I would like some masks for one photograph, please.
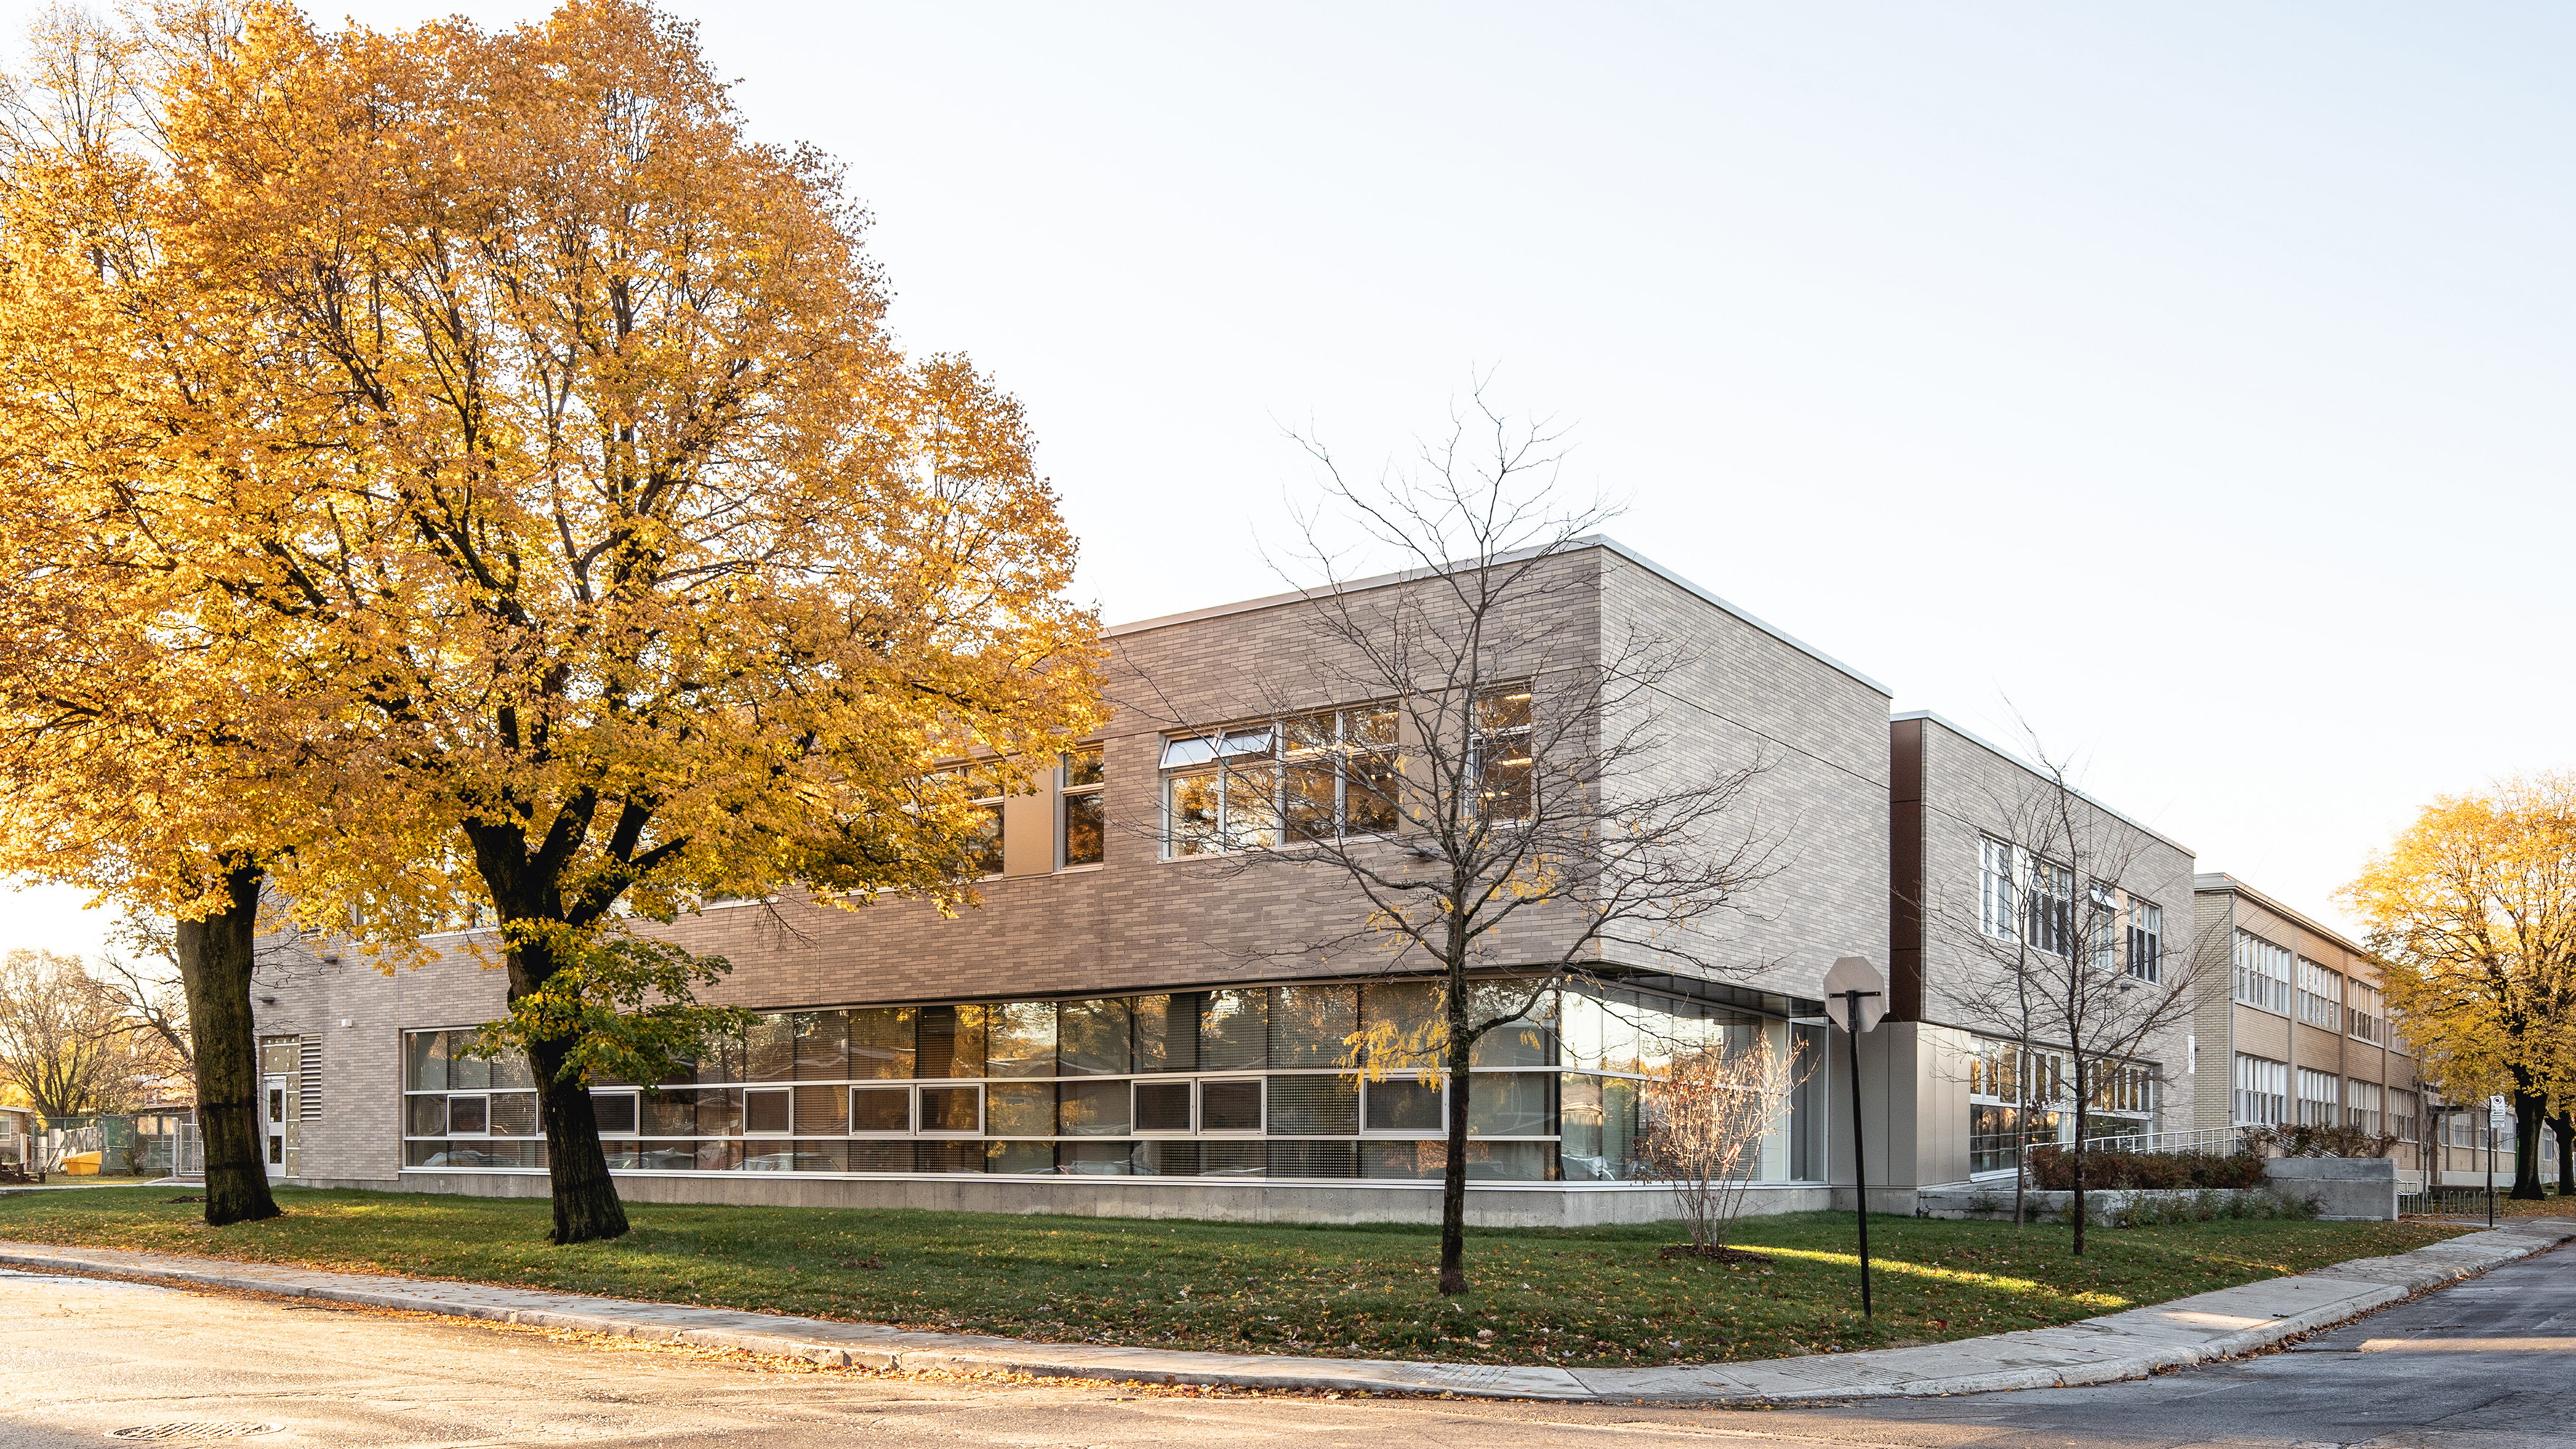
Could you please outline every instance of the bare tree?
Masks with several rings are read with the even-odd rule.
[[[119,1008],[138,1034],[149,1038],[155,1052],[166,1055],[174,1074],[194,1086],[195,1056],[184,981],[176,956],[175,922],[130,910],[112,935],[130,954],[101,953],[98,977],[118,1001]]]
[[[2138,909],[2151,901],[2148,857],[2157,845],[2151,834],[2091,803],[2071,784],[2066,765],[2033,742],[2037,779],[1989,801],[1985,819],[1958,822],[1978,837],[1981,882],[1973,902],[1946,898],[1925,902],[1926,923],[1937,922],[1973,964],[1941,988],[1959,1021],[2008,1041],[2017,1056],[2004,1076],[2017,1101],[2017,1147],[2027,1147],[2029,1121],[2048,1104],[2072,1113],[2073,1252],[2082,1255],[2086,1240],[2086,1145],[2093,1113],[2108,1096],[2158,1079],[2140,1054],[2192,1015],[2201,950],[2171,945],[2165,927],[2142,929]],[[2026,1169],[2017,1150],[2016,1221],[2021,1221]]]
[[[1374,952],[1388,975],[1437,975],[1439,1005],[1427,1029],[1407,1032],[1384,1022],[1349,1043],[1365,1073],[1412,1065],[1448,1083],[1439,1289],[1464,1293],[1463,1234],[1472,1050],[1489,1032],[1529,1028],[1559,990],[1615,953],[1684,973],[1741,972],[1748,963],[1722,962],[1709,930],[1772,873],[1775,843],[1736,821],[1763,760],[1718,764],[1675,750],[1665,725],[1668,684],[1693,661],[1686,647],[1638,621],[1605,617],[1587,537],[1610,515],[1603,507],[1560,508],[1550,498],[1556,436],[1489,411],[1479,398],[1412,467],[1357,484],[1319,443],[1301,438],[1326,477],[1324,509],[1300,522],[1303,597],[1315,647],[1293,652],[1292,673],[1262,679],[1258,730],[1207,730],[1201,770],[1174,778],[1168,827],[1178,853],[1211,855],[1223,873],[1286,870],[1325,884],[1345,904],[1340,925],[1264,956],[1310,960]],[[1351,526],[1404,570],[1396,583],[1361,587],[1323,535],[1328,517]],[[1247,770],[1254,748],[1271,751],[1267,775]]]
[[[52,1120],[89,1115],[122,1106],[125,1095],[126,1040],[133,1027],[108,989],[85,971],[77,957],[37,950],[12,949],[0,961],[0,1077],[15,1086],[36,1109]]]
[[[1784,1055],[1758,1034],[1750,1043],[1719,1043],[1681,1053],[1663,1075],[1647,1084],[1644,1098],[1651,1117],[1639,1151],[1656,1179],[1672,1184],[1695,1254],[1725,1260],[1735,1255],[1726,1243],[1758,1168],[1762,1145],[1813,1066],[1798,1047]]]

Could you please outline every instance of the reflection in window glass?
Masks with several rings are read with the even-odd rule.
[[[1059,1108],[1062,1132],[1068,1135],[1125,1135],[1129,1130],[1130,1083],[1121,1081],[1069,1082],[1059,1084]]]
[[[1345,1076],[1282,1076],[1271,1079],[1268,1096],[1268,1131],[1274,1136],[1349,1136],[1358,1130],[1359,1089]]]
[[[448,1088],[447,1071],[448,1060],[445,1034],[438,1032],[415,1032],[406,1035],[406,1069],[409,1086],[415,1090],[444,1091]]]
[[[976,1005],[923,1007],[918,1018],[918,1076],[928,1079],[981,1077],[986,1074],[985,1049],[986,1008]]]
[[[1134,1143],[1076,1143],[1057,1143],[1058,1171],[1071,1175],[1130,1175],[1133,1171]]]
[[[1056,1071],[1057,1037],[1056,1003],[1049,1001],[1008,1002],[990,1009],[988,1058],[985,1075],[996,1077],[1052,1077]]]
[[[488,1129],[488,1097],[477,1096],[452,1096],[447,1099],[449,1134],[456,1136],[483,1135]]]
[[[1170,1082],[1140,1082],[1134,1084],[1135,1128],[1141,1132],[1189,1132],[1192,1127],[1191,1112],[1192,1084],[1185,1081]]]
[[[447,1099],[443,1096],[416,1096],[409,1099],[408,1135],[419,1137],[444,1137],[447,1133]]]
[[[1270,1048],[1268,1065],[1274,1069],[1329,1068],[1339,1066],[1348,1050],[1344,1041],[1358,1029],[1357,987],[1350,984],[1318,984],[1275,987],[1270,1005]]]
[[[1059,1072],[1063,1075],[1125,1074],[1130,1070],[1130,1009],[1126,997],[1059,1003],[1058,1014]]]
[[[1372,1132],[1416,1131],[1439,1132],[1445,1130],[1443,1115],[1444,1094],[1439,1087],[1423,1083],[1408,1075],[1366,1084],[1367,1129]]]
[[[495,1136],[531,1137],[538,1134],[538,1101],[534,1093],[513,1092],[494,1095],[486,1099],[488,1106],[488,1130]]]
[[[453,1031],[446,1033],[448,1053],[448,1089],[487,1089],[491,1084],[491,1065],[489,1059],[466,1055],[464,1049],[476,1033],[468,1031]]]
[[[739,1134],[743,1126],[743,1091],[739,1089],[704,1090],[697,1094],[697,1133],[704,1136]]]
[[[1062,860],[1066,867],[1101,863],[1105,853],[1105,819],[1103,797],[1104,768],[1102,747],[1093,746],[1062,755]]]
[[[1151,995],[1132,999],[1135,1070],[1139,1072],[1190,1071],[1197,1070],[1196,1033],[1199,1004],[1195,994]]]
[[[793,1017],[794,1035],[794,1074],[796,1080],[804,1082],[837,1082],[851,1076],[848,1048],[848,1012],[835,1010],[796,1013]]]
[[[915,1052],[915,1012],[911,1006],[860,1010],[849,1013],[849,1075],[858,1079],[905,1079],[913,1076]]]
[[[1553,1090],[1557,1080],[1554,1074],[1528,1073],[1488,1073],[1469,1076],[1468,1127],[1470,1134],[1496,1136],[1541,1136],[1554,1134]]]
[[[603,1136],[629,1136],[638,1133],[639,1119],[637,1094],[629,1091],[593,1092],[591,1097],[597,1129]],[[535,1098],[529,1097],[496,1099],[494,1116],[496,1130],[510,1135],[529,1135],[529,1132],[515,1132],[505,1125],[501,1103],[517,1100],[527,1103],[527,1123],[529,1131],[533,1132]]]
[[[998,1137],[1051,1137],[1056,1131],[1056,1088],[1048,1084],[998,1083],[988,1088],[985,1106],[987,1135]]]
[[[1349,1178],[1357,1175],[1356,1160],[1357,1143],[1345,1141],[1273,1141],[1268,1145],[1268,1175],[1278,1178]]]
[[[791,1128],[791,1094],[786,1088],[747,1089],[743,1094],[743,1129],[746,1135],[763,1134],[786,1134]]]
[[[745,1080],[752,1082],[786,1082],[794,1077],[795,1028],[792,1018],[785,1014],[771,1013],[760,1016],[752,1024],[747,1035],[747,1061]]]
[[[1055,1144],[1042,1141],[1030,1142],[993,1142],[985,1145],[987,1172],[1007,1174],[1052,1174],[1055,1169]]]
[[[909,1088],[852,1088],[850,1094],[851,1130],[855,1133],[907,1133],[911,1131],[911,1093]]]
[[[798,1135],[841,1135],[847,1131],[847,1091],[842,1086],[802,1085],[793,1089],[793,1131]]]
[[[1262,1126],[1262,1081],[1258,1079],[1203,1082],[1201,1089],[1201,1131],[1206,1132],[1259,1132]]]
[[[1259,1069],[1267,1066],[1269,990],[1265,988],[1236,988],[1206,992],[1202,997],[1198,1037],[1198,1069],[1216,1071]]]
[[[941,1087],[924,1087],[919,1090],[920,1130],[925,1133],[975,1133],[982,1129],[979,1089],[971,1086]]]

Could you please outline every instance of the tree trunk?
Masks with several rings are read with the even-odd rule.
[[[2534,1093],[2517,1090],[2513,1095],[2517,1137],[2514,1152],[2514,1182],[2509,1196],[2516,1200],[2540,1200],[2545,1196],[2540,1177],[2540,1137],[2546,1103],[2544,1098]]]
[[[2085,1251],[2087,1223],[2085,1136],[2087,1123],[2086,1073],[2083,1058],[2077,1054],[2075,1062],[2074,1133],[2071,1155],[2074,1218],[2072,1252],[2079,1259]]]
[[[262,866],[237,865],[224,878],[229,907],[215,916],[177,922],[175,950],[190,1014],[197,1098],[197,1118],[204,1159],[206,1223],[214,1228],[281,1214],[270,1189],[260,1116],[261,1077],[250,995]]]
[[[1448,1018],[1447,1063],[1447,1150],[1444,1168],[1438,1291],[1444,1295],[1461,1295],[1470,1290],[1463,1266],[1463,1230],[1471,1044],[1466,1036],[1468,1019],[1464,970],[1452,969],[1444,1003]]]
[[[2558,1193],[2563,1198],[2576,1197],[2576,1111],[2562,1110],[2549,1121],[2555,1132],[2558,1150]]]
[[[567,1036],[532,1042],[527,1054],[539,1097],[540,1115],[547,1145],[553,1219],[550,1241],[562,1245],[616,1238],[629,1231],[629,1224],[605,1159],[588,1085],[568,1076],[563,1067],[577,1041]],[[508,951],[510,997],[514,1001],[541,988],[557,969],[551,947],[529,942]]]

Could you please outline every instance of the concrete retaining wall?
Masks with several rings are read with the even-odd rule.
[[[1320,1183],[1067,1177],[949,1176],[847,1178],[726,1173],[617,1176],[618,1192],[629,1203],[711,1203],[829,1208],[1039,1214],[1127,1218],[1330,1224],[1368,1222],[1437,1223],[1440,1212],[1437,1183]],[[1670,1190],[1650,1185],[1560,1185],[1535,1183],[1472,1185],[1467,1198],[1467,1221],[1481,1227],[1577,1227],[1666,1221],[1678,1216]],[[502,1197],[542,1197],[549,1189],[543,1173],[405,1172],[398,1182],[372,1179],[296,1179],[303,1186]],[[1744,1210],[1748,1217],[1828,1207],[1825,1187],[1756,1185],[1748,1191]]]
[[[2329,1220],[2359,1220],[2392,1221],[2397,1218],[2398,1168],[2394,1158],[2270,1158],[2265,1163],[2266,1181],[2277,1191],[2307,1198],[2317,1203],[2320,1217]]]

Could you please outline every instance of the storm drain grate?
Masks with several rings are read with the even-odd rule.
[[[189,1421],[136,1426],[110,1431],[107,1438],[130,1442],[181,1442],[239,1438],[276,1432],[283,1426],[271,1423],[218,1421]]]

